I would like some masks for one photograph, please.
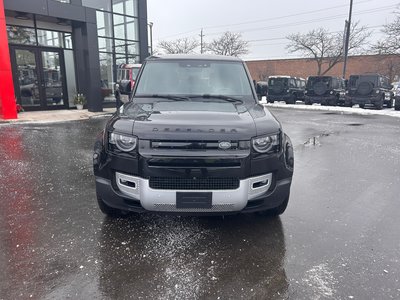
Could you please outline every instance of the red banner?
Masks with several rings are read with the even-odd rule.
[[[14,89],[12,76],[12,72],[10,60],[10,55],[9,51],[7,34],[3,0],[0,0],[0,63],[0,119],[17,119],[17,114]]]

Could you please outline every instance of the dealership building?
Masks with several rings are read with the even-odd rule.
[[[76,94],[84,94],[87,100],[88,111],[102,111],[104,106],[115,106],[114,89],[118,66],[125,63],[141,63],[149,54],[149,26],[147,20],[147,0],[0,0],[0,118],[7,119],[16,118],[16,108],[18,103],[26,110],[66,109],[74,107],[73,100]]]

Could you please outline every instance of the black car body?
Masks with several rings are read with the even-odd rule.
[[[259,81],[257,82],[256,83],[256,91],[258,99],[261,100],[263,96],[264,97],[267,97],[268,91],[268,82],[266,81]]]
[[[339,104],[345,104],[345,82],[342,78],[338,77],[330,76],[310,76],[307,80],[306,90],[305,95],[305,104],[310,105],[314,103],[319,103],[322,105],[328,105],[335,106]]]
[[[107,123],[95,144],[93,161],[98,202],[102,211],[109,215],[119,214],[123,211],[140,212],[148,211],[184,214],[228,214],[242,212],[267,211],[273,214],[281,214],[285,209],[288,202],[293,171],[293,148],[289,138],[282,130],[281,125],[265,107],[259,104],[248,70],[241,59],[222,56],[207,56],[167,55],[149,57],[140,71],[131,100],[120,108]]]
[[[348,88],[346,94],[346,105],[351,106],[357,104],[362,108],[367,104],[374,105],[378,109],[382,109],[384,104],[389,108],[391,108],[393,104],[393,100],[394,96],[392,90],[391,92],[392,87],[389,82],[389,78],[385,76],[378,74],[365,74],[363,75],[352,75],[349,77]]]
[[[305,84],[305,80],[303,78],[288,76],[270,76],[268,79],[268,89],[267,102],[271,103],[275,101],[284,101],[288,104],[294,104],[298,100],[304,101]]]

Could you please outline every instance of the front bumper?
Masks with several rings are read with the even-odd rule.
[[[291,177],[274,183],[272,173],[240,180],[239,188],[232,190],[203,190],[199,191],[187,190],[172,190],[152,189],[149,185],[149,180],[142,178],[117,172],[115,176],[117,188],[113,185],[111,181],[100,177],[96,177],[96,186],[97,196],[108,206],[118,209],[135,212],[143,212],[150,211],[155,212],[185,214],[222,214],[243,213],[261,211],[277,207],[281,204],[289,197],[291,181]],[[211,208],[177,208],[176,203],[176,198],[177,192],[212,192],[212,204]],[[259,182],[266,182],[263,186],[257,187]]]

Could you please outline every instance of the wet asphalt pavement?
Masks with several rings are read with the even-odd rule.
[[[295,171],[288,210],[279,218],[269,218],[256,215],[242,215],[209,218],[147,215],[136,215],[123,219],[107,219],[97,208],[91,162],[93,141],[105,122],[104,118],[73,122],[42,125],[0,125],[0,299],[286,299],[400,299],[400,118],[349,115],[316,111],[289,110],[272,108],[273,113],[279,118],[295,145]]]

